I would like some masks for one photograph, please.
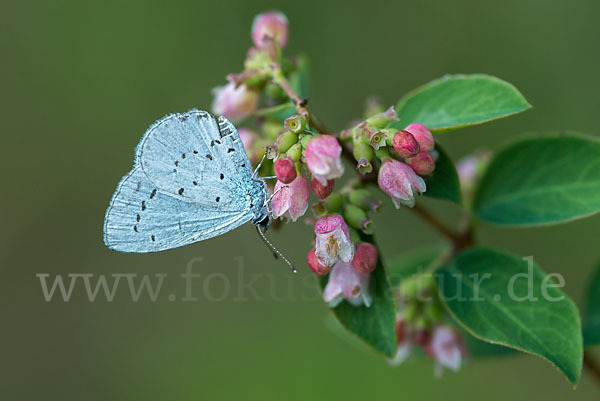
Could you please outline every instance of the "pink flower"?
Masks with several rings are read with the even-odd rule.
[[[328,180],[325,186],[320,183],[316,178],[312,178],[311,183],[311,187],[313,192],[318,198],[323,199],[327,198],[333,191],[335,184],[334,180]]]
[[[343,175],[344,168],[340,157],[342,149],[336,138],[329,135],[321,135],[311,139],[306,147],[304,155],[307,166],[316,179],[325,187],[328,180],[338,178]]]
[[[298,175],[290,184],[284,184],[280,181],[277,181],[274,190],[275,195],[273,197],[271,204],[274,219],[283,216],[295,221],[305,213],[308,207],[309,191],[309,185],[307,180],[302,175]]]
[[[435,169],[435,162],[433,158],[430,153],[426,152],[421,152],[409,160],[408,162],[410,166],[418,175],[425,176],[431,174]]]
[[[217,87],[213,89],[214,100],[212,105],[212,109],[215,114],[224,116],[233,121],[238,121],[248,116],[256,111],[258,103],[258,94],[254,91],[250,90],[246,85],[240,85],[237,89],[233,83],[229,83],[221,87]]]
[[[239,128],[238,133],[245,149],[247,153],[251,152],[254,144],[255,143],[256,135],[255,133],[247,129],[243,128]]]
[[[355,254],[353,259],[352,264],[356,271],[364,275],[368,275],[375,270],[378,258],[378,252],[376,247],[372,244],[364,242],[360,242],[356,244],[355,250]]]
[[[400,157],[405,158],[410,158],[415,156],[419,153],[420,147],[418,142],[412,134],[407,131],[401,130],[396,132],[393,138],[393,146],[396,151]]]
[[[278,180],[285,184],[289,184],[295,180],[297,176],[297,173],[295,163],[289,158],[280,158],[275,161],[274,166],[275,173]]]
[[[439,325],[434,328],[431,338],[425,347],[427,353],[436,363],[436,375],[441,374],[443,368],[447,368],[456,371],[460,368],[462,360],[466,357],[466,350],[463,344],[461,335],[455,330],[447,326]]]
[[[415,201],[414,197],[416,192],[418,194],[425,192],[426,186],[424,180],[415,173],[412,168],[404,163],[391,159],[389,159],[383,162],[378,175],[378,183],[380,188],[391,197],[394,204],[398,209],[402,204],[410,207],[414,206]]]
[[[256,47],[260,49],[263,48],[273,41],[277,43],[282,49],[286,46],[288,38],[288,21],[286,17],[283,13],[276,11],[270,11],[257,15],[254,19],[251,31],[252,39]]]
[[[420,150],[426,152],[431,152],[434,148],[435,142],[433,136],[426,126],[418,123],[414,123],[407,126],[404,130],[411,133],[416,139],[420,146]]]
[[[314,228],[316,236],[316,249],[315,253],[319,261],[322,265],[329,266],[333,265],[336,261],[341,261],[345,263],[351,263],[354,255],[354,247],[350,237],[349,228],[341,215],[330,215],[321,218],[316,222]]]
[[[323,298],[331,307],[335,307],[345,299],[353,305],[356,306],[364,305],[368,307],[372,304],[372,298],[369,292],[369,280],[370,276],[358,273],[349,263],[337,262],[333,267],[329,276],[328,282],[324,290]]]
[[[315,252],[315,248],[313,248],[308,252],[307,257],[307,262],[310,268],[315,274],[320,275],[325,275],[331,270],[331,266],[325,266],[320,263],[319,262],[317,257],[316,256]]]

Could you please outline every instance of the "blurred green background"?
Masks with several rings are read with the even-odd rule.
[[[249,226],[200,244],[158,254],[128,255],[111,252],[102,245],[103,214],[118,180],[131,168],[136,142],[149,124],[167,113],[211,106],[210,88],[223,84],[226,73],[239,71],[250,43],[249,30],[254,14],[275,7],[289,15],[291,34],[287,55],[306,51],[312,62],[311,107],[329,126],[339,129],[361,113],[365,97],[374,93],[392,105],[408,90],[447,73],[489,73],[515,84],[535,108],[516,117],[437,136],[455,159],[479,147],[497,147],[510,138],[524,132],[568,129],[598,135],[600,6],[598,1],[367,1],[230,2],[226,1],[62,1],[5,2],[0,18],[2,141],[2,220],[0,226],[1,400],[145,400],[316,399],[499,400],[503,399],[598,400],[600,387],[585,372],[575,392],[555,368],[532,356],[472,360],[459,374],[449,373],[436,381],[431,363],[417,359],[393,369],[380,357],[352,346],[324,324],[329,312],[316,293],[316,281],[303,263],[311,238],[311,227],[301,224],[289,225],[271,237],[301,269],[297,277],[272,258]],[[547,271],[565,275],[567,292],[581,305],[585,282],[599,257],[600,215],[579,222],[541,229],[508,230],[482,226],[480,241],[531,256]],[[45,302],[36,273],[151,274],[168,273],[156,303],[144,295],[138,303],[132,302],[124,281],[112,302],[89,302],[80,281],[70,302]],[[406,210],[394,211],[390,203],[376,221],[379,239],[388,258],[439,240],[434,232]],[[185,286],[180,277],[189,261],[198,256],[205,258],[193,270],[203,275],[193,283],[198,302],[180,302]],[[210,302],[203,294],[204,278],[212,274],[208,289],[215,297],[223,292],[223,278],[231,284],[231,295],[221,302]],[[249,282],[253,274],[260,274],[255,286],[260,301],[246,290],[246,301],[235,299],[237,285]],[[422,200],[452,222],[457,209],[440,201]],[[242,257],[245,277],[240,277],[236,257]],[[167,301],[170,293],[177,294],[176,302]]]

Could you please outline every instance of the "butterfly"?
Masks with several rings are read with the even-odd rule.
[[[264,178],[258,177],[257,172],[261,165],[253,172],[239,135],[233,124],[222,116],[216,118],[204,111],[191,110],[185,113],[168,115],[155,123],[147,130],[138,144],[133,168],[119,183],[106,212],[104,224],[104,242],[108,248],[122,252],[142,253],[162,251],[205,240],[228,232],[250,221],[255,225],[264,242],[295,271],[294,266],[263,236],[271,222],[272,216],[269,206],[270,200]]]

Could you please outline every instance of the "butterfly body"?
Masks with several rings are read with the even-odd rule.
[[[255,176],[236,129],[225,117],[215,118],[205,111],[192,110],[185,113],[169,115],[153,124],[146,132],[138,145],[133,169],[124,177],[118,185],[106,213],[104,227],[104,242],[110,248],[117,251],[141,253],[161,251],[208,239],[232,230],[249,221],[266,229],[271,219],[267,204],[268,194],[265,181]]]

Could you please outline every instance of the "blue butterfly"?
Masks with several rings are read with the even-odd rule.
[[[264,179],[257,176],[258,167],[254,172],[236,128],[223,116],[216,118],[204,111],[192,110],[185,113],[168,115],[154,124],[146,131],[136,149],[134,167],[119,183],[106,212],[104,226],[104,243],[111,249],[122,252],[145,253],[167,250],[207,239],[226,233],[250,221],[255,225],[264,242],[296,271],[286,258],[278,252],[263,234],[271,223],[270,201]]]

